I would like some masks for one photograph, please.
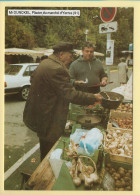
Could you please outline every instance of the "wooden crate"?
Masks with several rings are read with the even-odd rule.
[[[120,111],[112,110],[110,112],[109,120],[107,125],[107,129],[111,129],[110,128],[115,130],[116,129],[121,129],[119,130],[124,129],[128,130],[127,129],[129,128],[119,128],[113,127],[112,122],[112,118],[129,119],[127,118],[133,117],[133,114],[131,112],[127,112],[125,113]],[[130,130],[132,130],[131,128]]]
[[[125,118],[123,119],[131,117],[134,115],[130,112],[124,112],[117,110],[113,110],[113,108],[110,112],[110,118],[113,117]]]
[[[106,134],[104,134],[104,148],[105,152],[109,153],[110,157],[110,160],[113,161],[131,164],[131,166],[133,162],[133,158],[129,156],[123,155],[123,156],[118,154],[114,154],[110,152],[110,150],[106,147],[107,141]],[[110,127],[106,130],[108,131],[110,130],[116,132],[116,130],[119,130],[123,133],[127,132],[128,134],[129,132],[131,136],[132,134],[132,130],[127,129],[113,128],[111,127],[113,126],[108,126]]]
[[[114,168],[117,169],[120,167],[124,167],[123,168],[128,170],[132,170],[133,166],[133,165],[134,164],[120,161],[118,161],[110,159],[110,155],[108,152],[105,157],[105,164],[110,163],[111,163]]]
[[[128,112],[131,113],[133,112],[133,102],[128,100],[129,101],[126,100],[122,102],[116,110],[119,111],[123,112],[124,113]]]
[[[113,161],[125,163],[128,163],[132,165],[133,163],[132,157],[124,156],[122,156],[110,154],[110,160]]]

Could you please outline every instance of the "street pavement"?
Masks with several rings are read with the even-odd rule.
[[[23,120],[23,112],[25,104],[26,103],[17,99],[16,95],[13,96],[9,96],[5,97],[5,112],[4,143],[4,170],[6,178],[5,180],[4,187],[5,190],[20,190],[21,185],[23,176],[22,178],[21,172],[33,172],[39,164],[40,162],[40,155],[38,142],[38,138],[35,133],[31,131],[24,125]],[[120,86],[118,80],[117,71],[111,71],[110,74],[110,79],[113,83],[101,88],[101,91],[109,91],[119,86]],[[129,68],[128,75],[130,76],[132,72],[132,68]],[[30,151],[32,149],[35,151]],[[28,156],[25,158],[23,157]]]
[[[21,186],[22,178],[21,172],[33,171],[38,166],[40,162],[39,149],[28,158],[24,162],[24,157],[37,143],[38,145],[38,138],[35,133],[30,130],[24,125],[23,120],[23,112],[25,104],[25,102],[23,101],[19,101],[16,95],[12,95],[14,96],[6,96],[5,99],[5,123],[4,132],[5,130],[4,137],[4,167],[5,177],[8,179],[5,179],[4,189],[7,190],[19,190]],[[18,165],[21,164],[21,166]]]

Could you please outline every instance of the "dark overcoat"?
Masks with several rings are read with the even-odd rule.
[[[29,95],[25,105],[23,116],[23,120],[27,127],[36,132],[39,137],[52,142],[56,141],[62,134],[64,130],[67,118],[68,110],[70,102],[76,104],[83,105],[87,105],[94,104],[95,100],[95,95],[77,91],[75,90],[70,81],[70,76],[68,71],[64,64],[53,54],[49,58],[42,61],[35,71],[31,80],[31,85]]]

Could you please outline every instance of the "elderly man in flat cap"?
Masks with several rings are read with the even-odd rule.
[[[73,57],[73,45],[70,43],[64,43],[66,42],[57,44],[53,47],[54,53],[48,57],[48,59],[43,60],[37,68],[34,73],[31,84],[30,91],[24,110],[23,116],[23,120],[27,127],[36,132],[39,138],[40,145],[41,161],[45,157],[53,145],[63,133],[64,131],[68,113],[69,103],[72,103],[82,105],[89,105],[93,104],[97,101],[103,100],[100,94],[91,94],[78,91],[75,90],[70,81],[70,76],[67,67],[71,62]]]

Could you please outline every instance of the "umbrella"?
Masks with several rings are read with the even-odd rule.
[[[53,54],[53,49],[48,49],[43,51],[44,53],[44,55],[48,56],[52,54]]]
[[[6,49],[5,50],[5,55],[32,55],[30,56],[35,55],[41,55],[41,56],[45,53],[41,51],[28,50],[28,49],[14,48],[8,48]]]
[[[133,53],[133,51],[120,51],[123,53]]]
[[[105,54],[101,53],[94,51],[94,55],[97,56],[105,56],[103,55]],[[82,55],[82,50],[78,50],[74,49],[74,51],[77,53],[75,54]]]

